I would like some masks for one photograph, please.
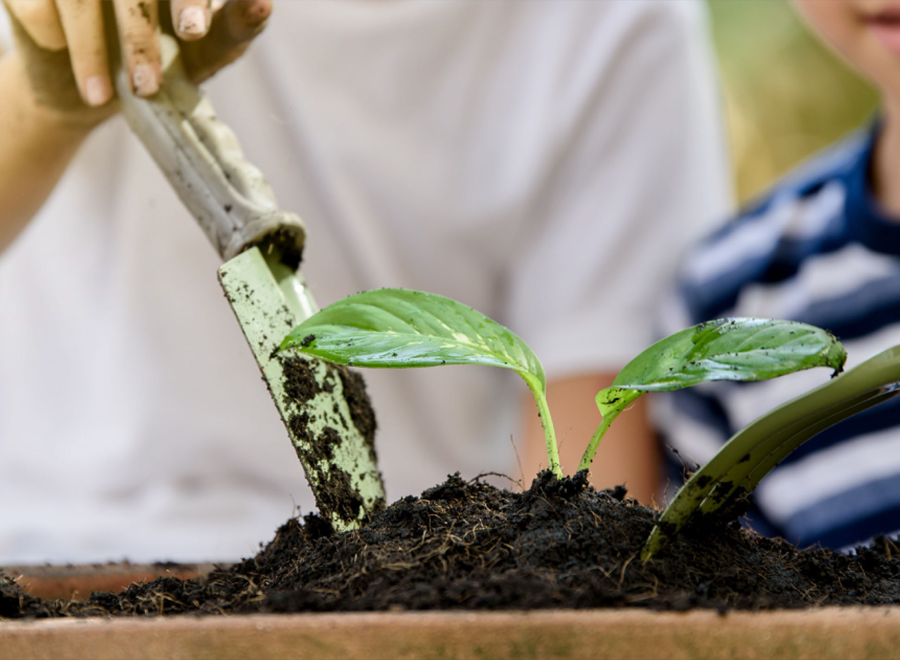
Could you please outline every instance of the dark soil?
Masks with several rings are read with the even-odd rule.
[[[352,524],[360,519],[360,512],[365,510],[364,521],[384,508],[385,504],[382,498],[368,506],[353,487],[351,474],[335,465],[332,460],[344,441],[339,429],[328,425],[316,438],[310,430],[310,416],[301,405],[300,410],[288,419],[288,426],[299,443],[295,443],[295,450],[314,487],[318,506],[323,517]],[[285,377],[285,397],[291,402],[303,404],[323,391],[332,394],[338,381],[342,384],[341,391],[349,410],[350,420],[343,419],[336,402],[333,411],[333,423],[347,428],[349,423],[353,424],[363,439],[363,451],[368,453],[369,465],[378,465],[375,444],[376,420],[362,375],[343,366],[326,365],[326,374],[320,386],[311,367],[317,360],[286,354],[280,358]],[[362,472],[358,465],[354,467],[363,477],[381,478],[379,474]]]
[[[119,594],[95,593],[83,602],[43,601],[23,593],[19,586],[0,574],[0,618],[201,613],[456,609],[513,609],[613,607],[748,609],[787,608],[844,604],[887,604],[900,602],[900,550],[889,540],[879,537],[872,546],[847,555],[816,549],[798,551],[785,542],[758,537],[733,521],[686,529],[652,562],[642,563],[637,556],[658,514],[625,498],[624,488],[594,493],[582,475],[559,482],[544,472],[525,493],[513,493],[454,476],[417,498],[405,497],[377,515],[360,531],[335,534],[327,523],[315,516],[289,520],[258,555],[226,570],[216,570],[204,581],[161,578],[147,584],[135,584]]]

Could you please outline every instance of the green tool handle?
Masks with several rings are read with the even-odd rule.
[[[260,170],[246,160],[234,132],[216,117],[212,104],[202,91],[185,76],[176,39],[162,34],[163,83],[159,92],[150,99],[140,98],[131,93],[126,67],[114,66],[114,83],[123,114],[131,129],[140,139],[223,259],[227,261],[250,247],[274,242],[286,264],[295,269],[299,264],[305,238],[305,226],[297,215],[280,210],[273,192]]]

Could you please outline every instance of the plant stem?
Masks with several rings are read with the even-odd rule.
[[[579,471],[589,469],[599,447],[600,442],[603,436],[609,427],[621,411],[620,409],[603,416],[601,423],[598,427],[584,453],[578,467]]]
[[[537,405],[545,437],[548,460],[548,469],[559,479],[565,478],[561,469],[557,443],[553,425],[543,386],[539,381],[529,378],[523,376],[533,395],[534,400]]]

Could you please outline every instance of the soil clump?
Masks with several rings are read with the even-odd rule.
[[[112,616],[153,616],[162,614],[388,610],[631,607],[683,610],[692,608],[735,609],[795,608],[822,605],[878,605],[900,603],[900,549],[883,537],[849,555],[821,549],[798,550],[784,541],[760,537],[742,528],[736,520],[715,522],[683,530],[655,560],[643,564],[638,555],[659,513],[626,498],[624,487],[595,493],[582,473],[559,482],[546,471],[525,492],[513,493],[475,480],[468,482],[455,475],[418,497],[403,498],[378,514],[361,530],[335,534],[328,523],[315,515],[289,520],[256,556],[197,581],[168,577],[133,585],[118,594],[96,592],[82,602],[45,601],[26,594],[14,581],[0,574],[0,618]]]

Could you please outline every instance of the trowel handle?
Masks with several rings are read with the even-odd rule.
[[[260,170],[246,160],[234,132],[217,118],[209,100],[197,86],[186,78],[175,39],[163,34],[163,83],[159,92],[151,99],[139,98],[131,92],[126,67],[114,66],[114,82],[123,113],[130,127],[143,143],[166,176],[182,201],[198,222],[223,259],[227,261],[249,247],[273,240],[289,259],[299,262],[305,237],[305,226],[297,215],[279,210],[274,194]]]

